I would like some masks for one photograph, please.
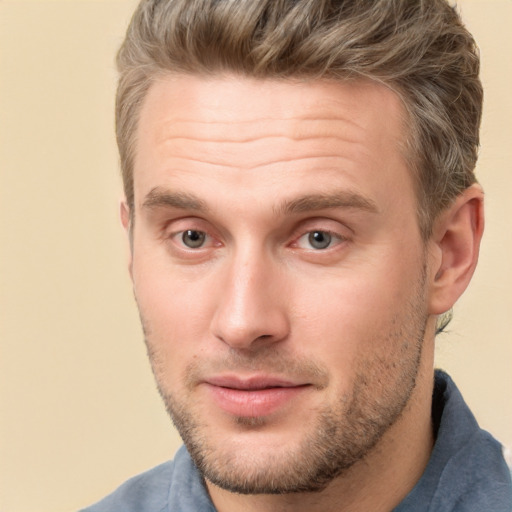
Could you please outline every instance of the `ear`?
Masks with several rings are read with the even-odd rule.
[[[482,188],[478,184],[474,184],[459,195],[453,204],[435,220],[431,242],[434,246],[431,254],[435,254],[435,262],[432,271],[433,278],[431,282],[429,306],[431,314],[438,315],[449,310],[466,289],[473,275],[478,259],[479,249],[484,227],[483,194]]]
[[[128,239],[129,245],[128,270],[129,268],[130,277],[132,277],[133,247],[133,243],[132,222],[130,209],[125,199],[120,202],[120,214],[121,222],[125,231],[125,233]]]

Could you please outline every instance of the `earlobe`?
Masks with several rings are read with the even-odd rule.
[[[435,222],[431,241],[435,247],[435,252],[439,255],[436,259],[436,267],[432,270],[433,278],[431,282],[430,305],[430,313],[436,315],[442,314],[451,308],[467,287],[473,275],[478,259],[479,249],[484,227],[483,196],[482,188],[478,184],[474,184],[463,192],[447,210],[441,214]]]

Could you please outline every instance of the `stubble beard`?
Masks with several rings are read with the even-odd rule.
[[[316,417],[298,443],[290,447],[284,446],[262,453],[244,453],[243,446],[237,445],[229,446],[228,433],[225,445],[219,446],[212,442],[208,432],[208,419],[201,419],[201,411],[196,410],[190,396],[179,397],[165,389],[159,374],[157,356],[146,334],[146,343],[159,391],[168,412],[194,462],[205,479],[222,489],[239,494],[282,494],[321,491],[334,479],[366,457],[400,416],[409,402],[415,388],[421,361],[427,318],[423,304],[424,279],[410,304],[394,320],[389,333],[372,342],[393,348],[392,357],[385,350],[380,352],[370,361],[360,361],[350,394],[341,394],[336,403],[326,405],[316,413]],[[266,418],[235,418],[236,423],[247,431],[265,430]],[[281,362],[280,366],[300,368],[301,362]],[[261,355],[261,360],[275,360],[276,354]],[[388,383],[379,392],[375,392],[386,378]]]

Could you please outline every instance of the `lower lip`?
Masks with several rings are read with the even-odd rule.
[[[286,387],[280,387],[257,390],[243,390],[223,387],[207,384],[210,392],[216,404],[223,410],[229,414],[240,417],[255,418],[269,415],[277,411],[285,406],[308,388],[308,386]]]

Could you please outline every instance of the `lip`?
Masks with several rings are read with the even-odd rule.
[[[267,416],[285,407],[311,386],[307,383],[299,383],[272,376],[251,376],[246,378],[227,376],[218,376],[206,379],[204,383],[215,404],[226,413],[234,416],[252,418]]]

